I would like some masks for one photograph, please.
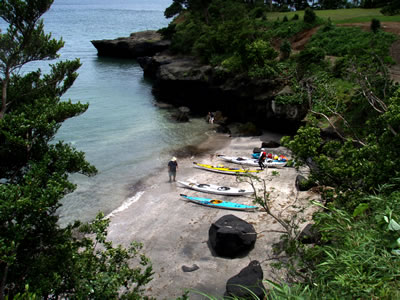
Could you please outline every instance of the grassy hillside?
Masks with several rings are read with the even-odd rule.
[[[325,10],[316,10],[315,12],[317,16],[321,18],[326,19],[330,18],[332,22],[336,24],[347,23],[370,22],[374,18],[378,19],[382,22],[400,22],[400,15],[392,16],[385,16],[380,13],[380,9],[367,9],[356,8],[352,9]],[[303,16],[305,11],[293,11],[295,12],[268,13],[268,17],[270,20],[283,19],[286,15],[290,20],[296,13],[301,19]]]

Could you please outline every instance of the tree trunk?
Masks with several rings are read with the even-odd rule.
[[[3,78],[2,85],[2,101],[0,113],[0,119],[4,119],[3,118],[6,112],[7,106],[7,91],[10,74],[9,75],[9,70],[6,70],[4,80]]]
[[[7,277],[8,273],[8,267],[9,267],[7,263],[4,268],[3,278],[2,278],[0,286],[0,300],[4,300],[5,296],[4,293],[6,282]]]

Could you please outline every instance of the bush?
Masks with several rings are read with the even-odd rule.
[[[285,59],[289,58],[292,50],[290,42],[286,39],[287,40],[284,40],[280,47],[280,50],[282,54],[282,58]]]
[[[310,8],[309,7],[305,9],[304,16],[304,22],[309,24],[313,24],[316,20],[316,15],[314,11]]]
[[[258,7],[254,8],[251,12],[251,16],[255,18],[260,18],[264,16],[264,9],[261,7]]]
[[[288,22],[288,17],[285,15],[282,21],[283,22]]]
[[[400,14],[400,0],[397,0],[389,2],[389,5],[385,6],[381,11],[382,14],[385,15],[395,15]]]
[[[372,32],[377,33],[379,29],[380,31],[381,25],[381,24],[379,20],[374,18],[371,21],[370,27],[371,31],[374,31]]]
[[[376,35],[369,32],[362,31],[360,28],[342,27],[333,26],[328,30],[324,27],[315,34],[313,35],[308,44],[308,47],[323,48],[327,55],[336,56],[356,55],[359,56],[363,53],[367,53],[367,51],[371,50],[372,41],[374,40],[373,51],[384,57],[389,55],[389,48],[396,38],[393,34],[380,31]]]
[[[240,56],[236,53],[235,54],[226,59],[222,61],[221,66],[226,69],[230,72],[237,72],[241,70],[242,65],[242,61]]]
[[[317,64],[321,63],[324,59],[325,57],[325,53],[323,49],[319,48],[312,47],[310,48],[304,49],[304,50],[300,52],[299,56],[297,58],[299,65],[304,66],[306,66],[312,64]]]
[[[174,34],[175,34],[176,30],[176,24],[172,23],[171,23],[166,27],[162,28],[157,31],[159,33],[163,36],[163,38],[167,39],[171,39]]]
[[[298,20],[299,19],[299,15],[297,14],[295,14],[292,19],[293,20]]]

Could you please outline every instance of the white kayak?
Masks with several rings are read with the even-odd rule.
[[[256,166],[258,167],[259,166],[258,159],[242,157],[234,157],[222,155],[218,155],[218,157],[226,161],[242,165]],[[287,162],[287,161],[276,160],[267,158],[264,162],[264,166],[270,168],[281,168],[285,166]]]
[[[179,181],[177,182],[179,183],[185,187],[198,191],[206,193],[210,193],[222,195],[236,196],[240,196],[249,195],[253,194],[254,192],[250,190],[235,188],[234,187],[220,186],[212,184],[201,184],[193,182],[189,182]]]

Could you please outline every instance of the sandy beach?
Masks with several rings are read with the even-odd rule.
[[[274,262],[272,250],[272,244],[279,242],[280,234],[272,231],[282,230],[279,224],[263,211],[251,212],[244,212],[211,208],[188,202],[179,196],[182,193],[193,196],[206,197],[210,195],[183,188],[177,183],[168,183],[167,167],[158,173],[142,182],[140,186],[143,190],[132,197],[127,206],[119,211],[114,211],[110,217],[109,238],[115,244],[127,246],[134,240],[144,244],[144,253],[151,259],[155,273],[152,281],[146,286],[147,294],[158,299],[175,299],[183,294],[185,289],[197,291],[220,298],[225,294],[227,280],[237,274],[253,260],[258,260],[261,264],[264,274],[264,279],[279,281],[284,278],[285,274],[272,268],[270,264]],[[216,155],[221,154],[232,156],[251,156],[254,147],[261,147],[261,140],[280,140],[280,135],[267,133],[260,137],[240,137],[232,138],[226,135],[214,134],[191,155],[181,158],[177,152],[179,166],[176,180],[191,181],[245,188],[251,188],[249,184],[237,181],[235,176],[215,173],[193,168],[193,162],[205,163],[215,165],[222,162],[225,166],[236,166],[220,160]],[[213,256],[208,244],[208,232],[212,223],[227,214],[232,214],[252,224],[258,234],[254,249],[245,258],[229,259]],[[304,213],[305,218],[309,220],[314,207],[310,207],[310,200],[319,198],[312,191],[298,192],[295,186],[296,176],[300,173],[307,173],[306,168],[298,171],[290,166],[280,169],[268,169],[261,172],[259,177],[267,181],[267,189],[271,191],[271,202],[274,213],[288,216],[298,213],[291,205],[295,202],[297,206],[308,206]],[[245,204],[252,204],[252,197],[213,196],[215,198]],[[284,147],[269,150],[274,153],[284,154],[290,158],[290,152]],[[197,265],[198,269],[191,272],[183,272],[182,266],[191,267]],[[190,292],[190,299],[206,299],[195,292]],[[299,226],[304,227],[307,221]],[[279,172],[272,175],[274,170]]]

